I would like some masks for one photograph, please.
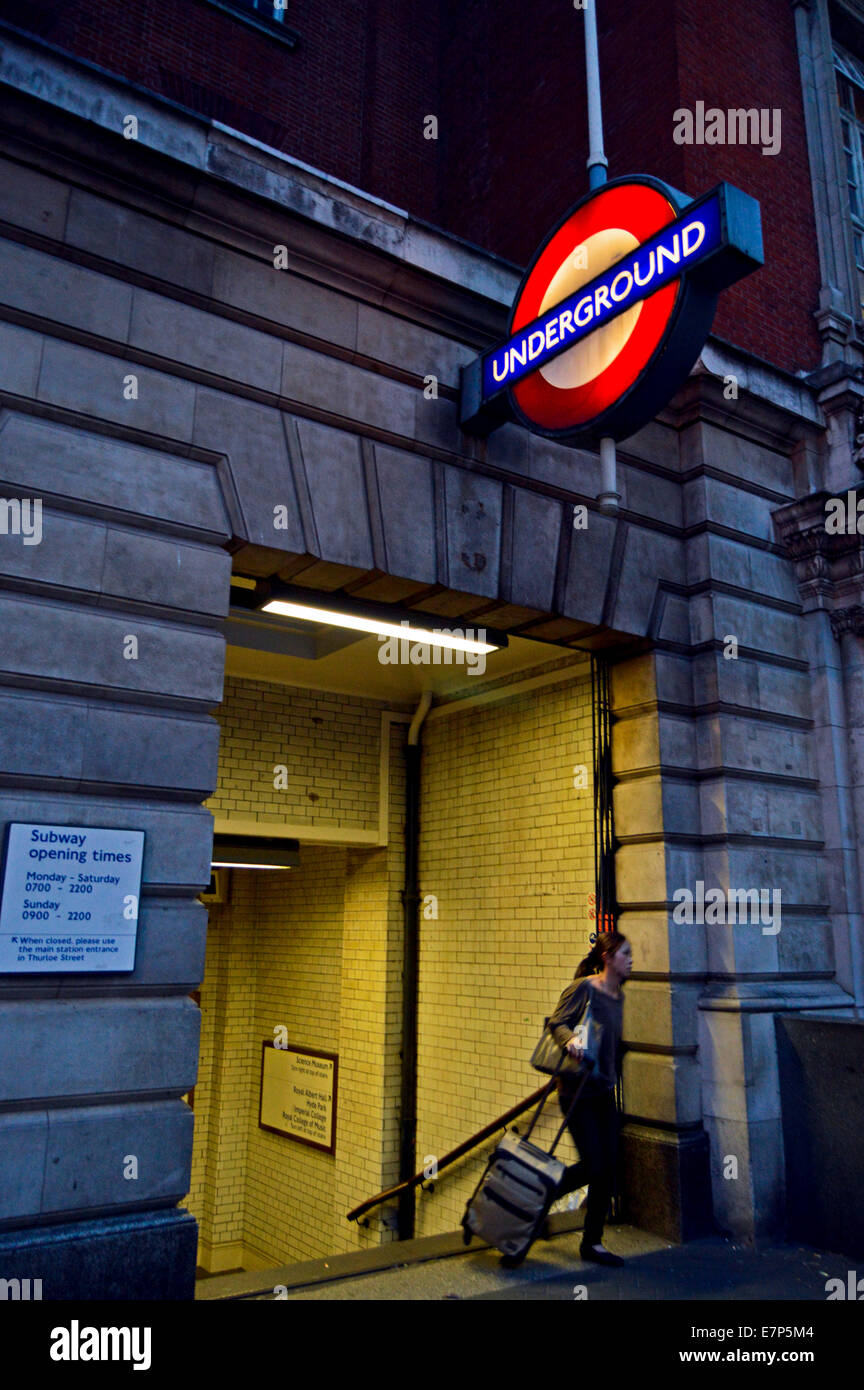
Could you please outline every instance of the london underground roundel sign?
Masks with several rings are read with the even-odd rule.
[[[462,427],[482,434],[513,417],[537,433],[569,442],[588,443],[605,436],[621,440],[643,426],[663,407],[685,379],[709,333],[720,290],[763,263],[758,203],[739,190],[723,183],[700,199],[691,200],[650,176],[634,176],[606,183],[575,205],[546,237],[524,277],[511,310],[508,338],[463,370]]]

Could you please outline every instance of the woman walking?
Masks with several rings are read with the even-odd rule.
[[[632,969],[632,950],[625,936],[616,930],[599,934],[594,947],[579,965],[572,983],[565,989],[547,1025],[558,1043],[577,1059],[582,1054],[573,1034],[590,998],[593,1017],[602,1027],[596,1068],[588,1075],[567,1126],[579,1153],[579,1162],[567,1168],[556,1194],[558,1198],[588,1184],[586,1214],[580,1251],[582,1258],[606,1265],[623,1265],[623,1260],[602,1246],[603,1228],[612,1194],[617,1155],[618,1117],[615,1102],[615,1087],[620,1068],[623,1003],[622,988]],[[558,1087],[562,1114],[568,1114],[578,1080],[559,1076]]]

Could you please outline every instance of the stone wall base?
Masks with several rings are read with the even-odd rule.
[[[788,1238],[860,1259],[864,1254],[864,1210],[861,1195],[864,1179],[864,1151],[861,1140],[861,1118],[864,1113],[864,1019],[815,1013],[775,1017],[783,1120]]]
[[[708,1138],[704,1131],[680,1134],[631,1123],[623,1127],[621,1133],[621,1167],[624,1220],[676,1243],[699,1238],[715,1231],[712,1206]]]
[[[16,1280],[40,1280],[42,1301],[75,1300],[189,1300],[194,1299],[197,1237],[197,1222],[186,1209],[176,1208],[41,1227],[0,1232],[0,1279]]]
[[[198,1267],[213,1275],[235,1270],[252,1271],[272,1269],[274,1257],[266,1255],[255,1247],[243,1241],[211,1243],[199,1237],[198,1250]]]

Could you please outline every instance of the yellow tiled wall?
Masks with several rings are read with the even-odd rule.
[[[340,1055],[339,1136],[337,1158],[334,1250],[381,1244],[392,1237],[379,1208],[366,1228],[345,1221],[345,1213],[366,1198],[394,1184],[398,1179],[403,917],[401,894],[404,884],[404,759],[405,727],[395,726],[391,732],[389,824],[389,847],[373,852],[349,851],[347,867],[342,956],[342,1043]]]
[[[241,1263],[276,1263],[334,1253],[392,1238],[379,1216],[365,1229],[344,1221],[347,1209],[396,1181],[398,1174],[404,802],[403,723],[390,727],[389,845],[377,849],[301,844],[299,868],[286,873],[233,871],[231,904],[212,909],[202,1004],[202,1062],[195,1096],[196,1130],[190,1208],[200,1220],[203,1251],[236,1245]],[[421,921],[417,1167],[449,1150],[537,1087],[541,1079],[527,1064],[540,1027],[588,946],[587,897],[593,887],[592,788],[573,786],[591,762],[590,677],[583,662],[557,684],[463,706],[456,702],[429,717],[423,733],[420,871],[426,906]],[[248,817],[257,806],[290,803],[289,819],[308,814],[307,786],[325,786],[318,770],[338,766],[338,789],[323,808],[331,822],[339,805],[377,821],[381,704],[232,679],[220,717],[223,728],[220,787],[211,803]],[[283,1023],[291,1042],[339,1054],[336,1157],[258,1129],[261,1042]],[[454,1230],[491,1146],[491,1140],[418,1198],[417,1235]],[[291,792],[273,792],[269,770],[276,761],[292,767]],[[552,1104],[537,1134],[552,1136]]]
[[[396,1178],[398,1125],[404,805],[402,757],[405,723],[384,727],[389,743],[389,847],[377,849],[302,844],[300,867],[285,873],[231,870],[231,903],[210,908],[206,970],[201,989],[202,1037],[199,1077],[195,1092],[195,1135],[189,1209],[199,1218],[202,1263],[230,1247],[229,1266],[306,1259],[390,1238],[376,1218],[367,1229],[345,1221],[345,1211]],[[282,806],[285,820],[308,822],[310,837],[323,821],[377,831],[382,703],[232,679],[221,710],[220,784],[210,808],[248,818],[261,806]],[[338,1053],[338,1095],[335,1157],[259,1128],[260,1044],[284,1024],[290,1043]],[[293,771],[285,791],[272,789],[272,765],[282,761]],[[315,786],[321,801],[309,802],[305,789]]]
[[[192,1183],[187,1204],[199,1219],[202,1244],[216,1247],[243,1241],[246,1157],[252,1099],[249,1082],[255,1063],[254,1038],[249,1026],[255,998],[255,978],[248,965],[254,936],[255,895],[253,874],[247,872],[234,875],[231,905],[210,907],[205,978],[200,989],[202,1018],[199,1070],[194,1093],[194,1135]]]
[[[438,919],[422,922],[420,964],[418,1156],[441,1156],[537,1088],[543,1080],[528,1062],[545,1018],[588,948],[587,896],[593,889],[593,824],[591,780],[584,789],[574,788],[574,767],[591,765],[590,675],[586,672],[571,681],[429,720],[424,731],[421,892],[438,897]],[[418,1205],[417,1235],[457,1229],[466,1200],[477,1181],[494,1140],[447,1172],[432,1195],[423,1195]],[[559,1115],[553,1098],[535,1132],[541,1142],[551,1138]],[[561,1154],[572,1163],[576,1155],[565,1136]]]
[[[341,928],[346,852],[342,849],[308,848],[304,850],[302,872],[256,874],[257,920],[252,967],[257,986],[254,1029],[258,1051],[256,1069],[260,1069],[261,1041],[274,1041],[276,1027],[285,1026],[289,1043],[337,1054],[340,1050]],[[286,1258],[313,1258],[332,1250],[332,1218],[334,1159],[323,1152],[258,1127],[259,1075],[253,1077],[255,1095],[248,1147],[244,1239],[255,1248],[274,1256],[277,1263]]]
[[[217,713],[222,731],[218,789],[206,804],[217,815],[253,816],[260,820],[317,823],[367,829],[377,829],[380,713],[386,706],[380,701],[361,701],[345,695],[299,689],[228,676],[225,681],[224,702]]]

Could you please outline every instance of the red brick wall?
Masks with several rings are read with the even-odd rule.
[[[519,263],[524,263],[551,224],[587,190],[586,160],[588,151],[582,12],[559,0],[532,0],[530,9],[519,0],[445,0],[442,96],[452,153],[448,149],[441,206],[443,224]],[[671,105],[667,132],[662,125],[669,96],[677,89],[671,22],[674,0],[605,0],[600,38],[605,133],[610,176],[637,171],[654,173],[680,186],[683,173],[682,150],[671,142]],[[646,89],[644,54],[651,50],[654,75]]]
[[[310,0],[288,4],[286,19],[301,35],[294,52],[200,0],[0,0],[0,16],[139,84],[223,121],[521,265],[550,226],[587,188],[583,13],[562,0]],[[600,0],[600,39],[606,144],[611,176],[636,170],[653,173],[693,196],[725,178],[740,185],[762,202],[766,268],[724,294],[714,328],[720,335],[789,370],[818,366],[819,342],[812,316],[817,306],[819,278],[792,7],[782,0]],[[783,145],[775,157],[748,146],[675,145],[672,113],[699,100],[717,107],[780,107]],[[438,116],[439,139],[423,139],[427,115]]]
[[[726,178],[761,201],[766,267],[723,295],[714,328],[719,335],[791,371],[818,366],[821,346],[812,316],[818,305],[819,272],[792,7],[779,0],[601,0],[599,34],[605,141],[610,177],[636,171],[651,173],[694,196]],[[532,0],[529,20],[523,0],[445,0],[442,82],[446,135],[439,210],[441,224],[522,265],[548,228],[587,188],[585,165],[588,152],[582,12],[559,0]],[[781,108],[781,153],[770,156],[751,146],[674,144],[675,109],[694,108],[697,100],[722,108]]]
[[[423,117],[437,109],[438,37],[435,8],[424,0],[319,0],[287,4],[286,23],[300,32],[300,43],[293,50],[203,0],[0,0],[0,18],[39,34],[53,44],[126,76],[133,82],[229,124],[308,163],[426,217],[435,215],[436,143],[423,139]]]
[[[792,6],[777,0],[729,0],[722,5],[681,3],[676,33],[682,106],[692,108],[698,98],[708,106],[778,108],[783,112],[781,152],[771,157],[750,146],[685,146],[686,191],[705,189],[721,178],[739,185],[761,202],[766,262],[764,269],[723,294],[715,325],[715,332],[792,371],[819,365],[819,338],[812,315],[818,306],[819,278],[816,236]]]

